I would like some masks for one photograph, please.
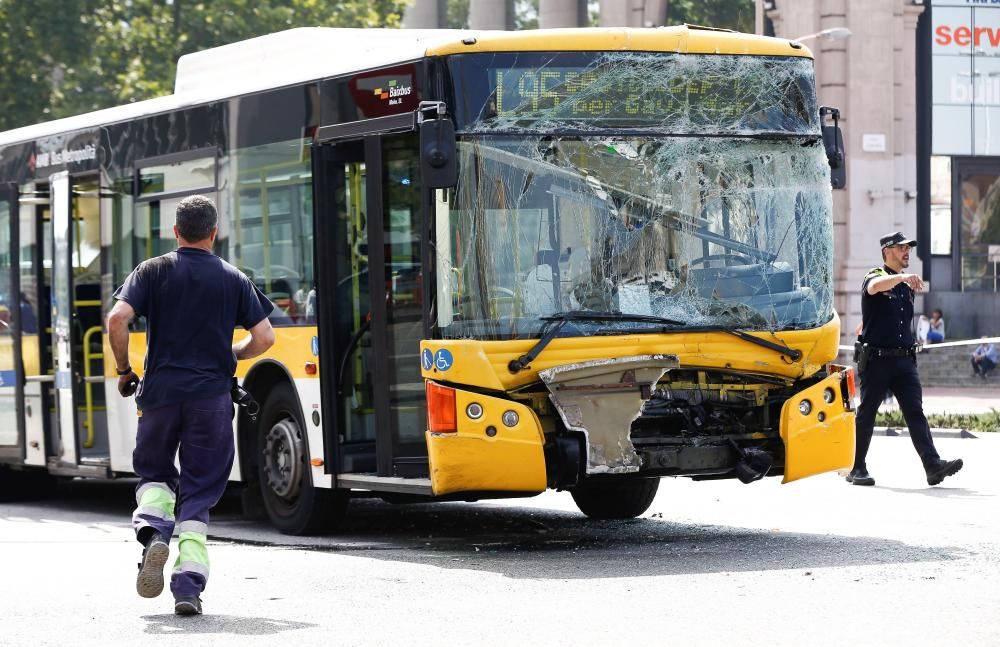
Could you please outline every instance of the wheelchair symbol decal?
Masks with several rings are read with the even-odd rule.
[[[453,366],[453,358],[451,353],[446,349],[439,349],[434,357],[434,366],[441,371],[447,371]]]

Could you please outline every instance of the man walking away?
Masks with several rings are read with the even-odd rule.
[[[856,446],[855,465],[846,480],[855,485],[870,486],[876,483],[867,470],[866,457],[870,445],[876,413],[886,394],[891,392],[895,397],[907,423],[911,440],[923,464],[928,484],[934,486],[963,467],[962,459],[946,461],[941,459],[934,446],[928,423],[922,409],[922,392],[916,364],[916,349],[912,331],[914,293],[923,289],[923,281],[915,274],[901,273],[908,267],[910,249],[917,244],[898,231],[880,238],[884,266],[869,270],[864,279],[862,288],[862,331],[859,340],[858,366],[861,383],[861,399],[856,418]]]
[[[132,467],[139,478],[133,524],[138,541],[144,545],[136,586],[141,597],[155,597],[163,591],[163,569],[174,530],[178,533],[177,555],[170,583],[177,615],[201,614],[201,597],[210,573],[206,544],[209,511],[223,495],[234,459],[232,380],[238,359],[248,359],[265,352],[274,342],[274,334],[267,316],[274,307],[244,274],[212,253],[218,230],[216,208],[204,196],[189,196],[177,205],[174,229],[178,250],[140,263],[113,295],[116,301],[106,321],[119,379],[118,390],[124,398],[135,393],[139,419]],[[147,347],[142,382],[129,364],[129,324],[136,315],[147,317]],[[251,332],[237,344],[231,343],[237,325]],[[174,455],[179,455],[180,472],[175,468]]]

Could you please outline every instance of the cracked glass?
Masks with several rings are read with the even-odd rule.
[[[537,336],[550,315],[577,311],[610,312],[674,320],[673,328],[726,328],[770,331],[816,327],[832,318],[832,230],[829,167],[821,139],[811,60],[800,58],[617,52],[466,55],[451,63],[457,86],[467,89],[457,101],[459,185],[439,195],[436,219],[437,275],[436,322],[444,338],[500,339]],[[574,321],[562,334],[612,333],[618,330],[662,329],[665,324],[651,321]]]

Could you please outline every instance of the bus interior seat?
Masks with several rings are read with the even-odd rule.
[[[723,298],[740,297],[749,297],[761,294],[774,294],[794,291],[794,271],[790,264],[782,261],[769,264],[738,265],[690,269],[688,278],[689,282],[699,296]]]

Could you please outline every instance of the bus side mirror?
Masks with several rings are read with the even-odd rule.
[[[820,107],[822,137],[827,157],[831,170],[831,185],[833,189],[842,189],[846,187],[846,159],[842,132],[839,126],[840,112],[838,108]],[[832,125],[825,122],[828,115],[832,120]]]
[[[454,187],[457,183],[457,174],[455,128],[450,118],[445,115],[440,115],[433,119],[423,119],[419,125],[419,136],[422,179],[425,186],[432,189]]]

